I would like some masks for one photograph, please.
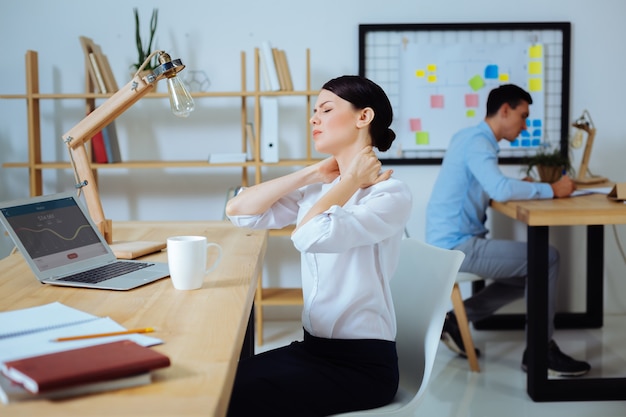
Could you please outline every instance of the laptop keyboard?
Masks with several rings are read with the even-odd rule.
[[[120,261],[102,266],[88,271],[86,271],[62,278],[58,279],[58,281],[89,283],[98,283],[113,278],[138,270],[151,266],[153,263],[129,262],[124,262]]]

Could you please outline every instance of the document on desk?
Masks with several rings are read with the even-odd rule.
[[[603,194],[607,195],[611,190],[611,187],[591,187],[587,188],[583,188],[575,190],[570,196],[571,197],[593,194]]]
[[[0,362],[24,358],[39,355],[95,345],[119,340],[128,339],[144,346],[150,346],[164,343],[160,339],[139,334],[133,334],[76,340],[61,342],[54,341],[56,338],[81,335],[122,331],[127,329],[108,317],[99,317],[70,307],[58,302],[24,309],[0,312]]]

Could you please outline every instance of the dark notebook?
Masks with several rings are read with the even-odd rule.
[[[170,362],[168,357],[156,351],[138,344],[130,340],[122,340],[113,342],[10,361],[3,363],[1,370],[11,380],[22,385],[26,389],[33,393],[37,393],[89,383],[109,380],[134,375],[152,370],[169,366]]]

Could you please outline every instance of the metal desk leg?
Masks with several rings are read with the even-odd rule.
[[[533,400],[538,401],[543,387],[547,379],[548,319],[548,264],[549,228],[545,226],[528,226],[527,231],[528,236],[527,245],[528,267],[527,290],[527,329],[526,333],[527,367],[527,392]]]
[[[547,226],[528,226],[528,285],[527,308],[528,312],[527,339],[527,392],[534,401],[605,401],[626,399],[626,377],[614,378],[578,378],[548,379],[547,370],[547,331],[548,273],[548,242],[549,232]],[[600,315],[599,323],[602,324],[602,274],[603,252],[597,253],[598,249],[603,250],[603,244],[595,240],[604,236],[602,226],[588,226],[588,286],[587,309],[594,312],[587,315]],[[596,275],[599,268],[600,276]]]

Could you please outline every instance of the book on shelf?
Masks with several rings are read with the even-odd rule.
[[[280,86],[281,91],[293,91],[293,86],[290,71],[288,65],[285,51],[277,48],[272,48],[274,60],[275,65],[277,69]]]
[[[279,49],[274,47],[272,50],[273,61],[277,71],[280,88],[281,92],[282,91],[286,90],[286,84],[285,77],[282,66],[281,65],[280,58],[279,53],[280,55]]]
[[[15,382],[0,373],[0,402],[7,404],[24,401],[40,400],[45,399],[52,400],[56,400],[121,389],[139,386],[147,385],[151,383],[151,372],[145,372],[139,374],[110,380],[83,384],[67,388],[54,389],[43,393],[35,394],[25,389],[22,385]]]
[[[249,121],[246,125],[246,160],[255,160],[255,142],[256,144],[254,133],[253,124]]]
[[[262,72],[267,73],[267,85],[265,85],[266,90],[273,91],[281,91],[280,82],[278,76],[277,68],[274,61],[271,43],[268,41],[263,41],[261,45],[260,54],[260,63],[262,68]]]
[[[99,66],[96,60],[95,54],[93,52],[89,52],[88,56],[90,64],[93,70],[95,77],[95,83],[100,93],[108,93],[107,88],[105,84],[103,76]]]
[[[169,357],[148,347],[142,346],[130,340],[119,340],[117,341],[19,359],[5,362],[0,366],[2,373],[11,380],[21,385],[30,392],[39,393],[86,384],[113,380],[119,378],[131,376],[170,366]]]
[[[239,152],[225,153],[222,152],[218,153],[212,153],[209,155],[208,162],[211,163],[242,163],[246,161],[246,153]]]
[[[104,145],[107,159],[108,163],[116,163],[122,161],[117,132],[115,125],[115,121],[113,121],[103,128],[101,132],[103,136]]]
[[[92,146],[92,158],[93,162],[98,163],[109,163],[108,159],[105,144],[103,131],[99,131],[93,136],[91,140]]]
[[[91,84],[101,93],[113,93],[117,91],[118,87],[107,57],[102,52],[100,46],[94,43],[92,39],[80,35],[79,40],[85,56],[87,72],[92,82]]]
[[[291,74],[287,59],[286,52],[283,50],[279,50],[279,56],[280,62],[284,72],[286,88],[287,91],[292,91],[294,90],[292,77]]]

